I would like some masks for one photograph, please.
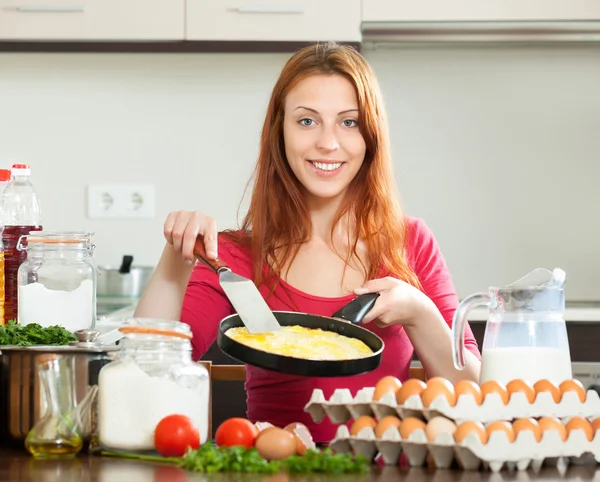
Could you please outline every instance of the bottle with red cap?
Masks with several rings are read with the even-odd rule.
[[[4,227],[2,234],[2,240],[4,247],[4,297],[4,321],[18,320],[18,295],[17,278],[19,266],[27,257],[27,252],[23,250],[17,250],[17,245],[21,236],[27,235],[32,231],[38,231],[42,229],[41,209],[39,200],[35,189],[30,180],[31,170],[28,164],[13,164],[11,171],[11,178],[0,197],[0,222]],[[21,243],[26,247],[26,241]]]
[[[5,263],[4,248],[2,240],[2,235],[4,227],[0,222],[0,325],[5,323],[4,311],[5,299]],[[11,170],[7,169],[0,169],[0,192],[4,190],[11,178]]]

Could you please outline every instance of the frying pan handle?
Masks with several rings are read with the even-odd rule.
[[[209,267],[217,273],[225,269],[229,270],[228,266],[225,262],[218,258],[214,260],[207,258],[203,237],[198,235],[194,248],[193,252],[197,259]]]
[[[379,296],[379,293],[368,293],[359,296],[343,307],[340,310],[333,314],[333,318],[340,318],[349,321],[354,324],[359,324],[367,313],[371,310],[374,305],[376,300]]]

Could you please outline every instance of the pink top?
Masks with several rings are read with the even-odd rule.
[[[382,376],[393,375],[403,381],[407,379],[414,348],[401,325],[382,329],[370,323],[364,326],[383,339],[385,346],[380,367],[369,373],[351,377],[329,378],[302,377],[285,375],[247,365],[247,378],[245,384],[247,396],[247,417],[253,422],[266,421],[281,427],[293,422],[301,422],[308,426],[316,442],[328,442],[334,437],[336,427],[327,418],[320,424],[314,423],[308,413],[303,410],[315,387],[322,390],[328,399],[336,388],[349,388],[353,396],[363,387],[373,387]],[[184,299],[181,320],[190,325],[193,333],[193,359],[199,359],[216,340],[219,321],[235,312],[220,286],[217,275],[203,264],[198,264],[193,271]],[[423,290],[436,305],[449,326],[459,302],[451,277],[433,234],[424,221],[416,218],[408,218],[409,228],[407,243],[407,254],[409,263],[421,282]],[[293,311],[330,316],[354,298],[353,294],[337,298],[326,298],[304,293],[282,281],[268,301],[272,310]],[[228,240],[220,237],[219,244],[219,256],[235,273],[252,279],[252,266],[249,248],[242,249]],[[480,359],[480,354],[471,329],[467,326],[465,337],[465,347]],[[261,286],[261,293],[266,297],[267,289]],[[298,309],[289,304],[289,295]]]

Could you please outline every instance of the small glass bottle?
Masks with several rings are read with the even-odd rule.
[[[92,234],[83,232],[53,232],[40,231],[28,233],[26,248],[19,239],[18,250],[27,249],[28,255],[26,260],[18,269],[18,288],[19,324],[37,323],[43,326],[59,325],[72,332],[79,330],[94,328],[96,319],[96,297],[97,271],[93,257]]]
[[[98,431],[99,443],[105,451],[154,452],[154,431],[158,423],[166,416],[176,414],[189,416],[199,432],[201,444],[208,440],[210,385],[208,370],[200,364],[193,362],[191,356],[191,331],[188,325],[176,321],[137,319],[135,323],[119,328],[126,336],[120,343],[121,348],[116,360],[103,367],[100,372],[98,386]]]

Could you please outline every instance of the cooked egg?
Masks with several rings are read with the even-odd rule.
[[[410,396],[417,395],[421,395],[427,386],[422,380],[414,378],[416,379],[410,379],[403,383],[402,385],[396,393],[396,398],[398,405],[403,405]]]
[[[350,430],[350,434],[353,436],[357,436],[364,428],[369,427],[375,429],[377,423],[373,417],[366,415],[362,415],[357,418],[353,423]]]
[[[270,332],[251,334],[246,327],[236,327],[228,329],[225,333],[228,337],[240,343],[258,350],[274,354],[310,360],[346,360],[363,358],[373,354],[372,350],[362,341],[355,338],[348,337],[332,331],[295,326],[283,326],[278,330]]]
[[[527,431],[531,431],[534,435],[535,439],[538,443],[541,439],[542,432],[538,423],[535,419],[531,418],[520,418],[511,423],[515,434],[515,439],[517,438],[520,432]]]
[[[561,393],[561,400],[566,392],[570,392],[572,391],[576,393],[580,401],[580,402],[584,403],[586,399],[586,391],[583,385],[579,380],[575,379],[564,380],[559,386],[559,389]]]
[[[536,395],[535,391],[532,385],[521,379],[516,379],[510,381],[506,386],[507,391],[510,399],[513,393],[523,393],[530,404],[534,403]]]
[[[279,460],[284,459],[296,454],[296,440],[293,434],[283,429],[276,427],[270,427],[261,432],[255,443],[255,448],[262,457],[268,460]]]
[[[447,433],[453,436],[456,429],[456,424],[447,418],[442,416],[435,416],[429,420],[426,426],[425,431],[427,438],[432,443],[440,434]]]
[[[284,430],[291,432],[294,436],[296,440],[296,455],[302,455],[310,449],[315,449],[316,445],[314,442],[311,434],[307,427],[303,424],[298,422],[287,425]]]
[[[388,415],[379,420],[375,428],[375,435],[378,439],[382,437],[384,433],[385,433],[392,427],[399,431],[401,424],[401,420],[397,417],[393,415]]]
[[[538,420],[538,424],[542,433],[542,438],[545,432],[552,430],[556,430],[558,433],[562,441],[565,441],[567,436],[567,432],[565,427],[558,418],[554,417],[543,417]]]
[[[393,376],[385,376],[379,380],[375,386],[375,388],[373,396],[373,400],[378,401],[387,393],[393,393],[395,397],[397,391],[401,388],[402,384],[399,379]]]
[[[536,393],[536,398],[539,393],[546,392],[550,393],[555,403],[559,403],[561,398],[561,392],[556,384],[547,379],[543,379],[538,381],[534,384],[534,389]]]
[[[486,429],[481,422],[473,421],[465,421],[457,426],[454,436],[455,441],[460,444],[470,433],[475,433],[479,438],[482,444],[486,444],[488,440],[488,435]]]
[[[591,441],[594,437],[594,431],[589,421],[579,416],[574,416],[567,422],[565,426],[567,433],[567,438],[572,431],[579,430],[583,430],[588,440]]]
[[[456,395],[457,403],[461,395],[472,395],[477,405],[481,405],[483,398],[479,385],[474,382],[470,380],[463,379],[459,381],[455,384],[454,389]]]
[[[480,388],[483,396],[484,402],[488,394],[494,393],[498,393],[504,405],[507,405],[509,401],[509,397],[508,392],[505,385],[497,381],[493,380],[489,380],[480,385]]]
[[[491,437],[492,433],[496,431],[501,431],[505,433],[509,442],[510,443],[514,442],[515,438],[515,433],[512,426],[509,422],[505,421],[495,421],[487,425],[486,429],[488,436],[488,438]]]
[[[453,407],[456,403],[456,395],[454,387],[450,381],[441,377],[433,377],[427,381],[425,390],[421,394],[421,399],[424,407],[429,407],[434,399],[440,396],[442,396],[447,399],[449,405]]]
[[[426,425],[424,421],[415,417],[408,417],[403,419],[400,427],[400,434],[402,439],[408,439],[413,432],[418,429],[425,429]]]

